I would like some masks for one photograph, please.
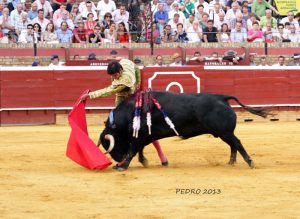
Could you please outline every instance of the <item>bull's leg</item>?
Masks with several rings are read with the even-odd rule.
[[[163,166],[168,166],[168,161],[166,157],[161,148],[160,144],[158,140],[153,141],[152,143],[154,146],[157,152]]]
[[[148,167],[148,161],[144,155],[143,150],[145,148],[142,148],[139,152],[138,156],[139,155],[138,161],[139,159],[139,161],[144,167]]]
[[[254,163],[250,156],[249,156],[238,138],[232,133],[229,133],[219,137],[221,138],[221,139],[229,145],[230,145],[231,149],[230,163],[236,161],[236,151],[240,151],[239,152],[242,156],[248,165],[252,168],[254,168]]]

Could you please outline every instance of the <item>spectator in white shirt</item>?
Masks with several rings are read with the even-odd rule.
[[[288,11],[287,17],[283,18],[280,22],[280,23],[285,24],[286,22],[290,22],[289,23],[294,25],[296,29],[296,32],[300,31],[299,30],[299,25],[298,21],[294,18],[294,14],[291,10],[289,13]]]
[[[225,19],[225,13],[223,12],[221,12],[218,14],[218,18],[214,20],[214,26],[219,30],[220,30],[222,25],[225,23],[227,24],[226,20]]]
[[[125,5],[121,5],[119,9],[115,10],[112,14],[112,20],[117,24],[121,23],[122,21],[125,25],[127,30],[129,30],[128,19],[129,21],[129,13],[130,12],[126,11],[126,7]]]
[[[269,66],[269,64],[267,62],[266,56],[262,56],[260,59],[260,64],[257,66]]]
[[[277,26],[278,33],[277,31],[274,35],[276,41],[279,42],[285,41],[288,40],[288,34],[284,32],[284,25],[280,23]]]
[[[44,17],[44,11],[43,9],[39,9],[38,12],[38,16],[30,22],[33,24],[37,23],[41,26],[42,32],[46,30],[45,29],[47,25],[50,21]]]
[[[8,8],[4,8],[2,11],[2,15],[0,17],[0,23],[2,30],[2,31],[4,34],[8,34],[9,31],[14,31],[16,26],[12,25],[11,20],[9,14],[9,10]]]
[[[198,21],[194,21],[192,26],[191,27],[187,29],[187,36],[189,40],[189,42],[194,43],[203,41],[202,40],[202,28],[199,27],[199,23]]]
[[[251,13],[249,19],[247,21],[247,28],[248,30],[253,29],[253,23],[257,22],[257,24],[258,22],[260,26],[260,23],[257,19],[257,17],[255,13]]]
[[[182,66],[182,58],[180,54],[178,53],[174,53],[172,56],[173,62],[168,65],[170,66]]]
[[[172,11],[171,9],[168,13],[168,18],[171,19],[173,18],[175,13],[179,14],[179,18],[183,21],[187,20],[186,19],[184,14],[180,9],[179,11],[179,6],[178,2],[174,1],[175,2],[171,5]]]
[[[199,5],[203,5],[204,9],[204,12],[208,13],[209,11],[209,5],[206,1],[202,0],[199,0],[194,3],[195,9],[197,9]]]
[[[173,33],[175,32],[177,28],[177,24],[181,23],[182,25],[183,23],[183,22],[181,19],[180,21],[179,14],[174,14],[174,15],[173,19],[170,19],[168,23],[171,27],[172,33]]]
[[[17,23],[15,27],[17,35],[19,36],[23,30],[27,30],[27,27],[30,22],[28,18],[28,14],[27,13],[23,11],[21,14],[20,19]]]
[[[68,28],[71,30],[75,29],[74,28],[74,24],[73,21],[69,18],[69,14],[67,10],[66,10],[62,13],[62,17],[57,20],[55,24],[56,29],[59,29],[61,26],[62,22],[66,22],[68,24]]]
[[[79,4],[79,8],[78,8],[80,13],[81,13],[86,10],[87,10],[86,3],[91,1],[88,0],[81,0],[83,1]],[[97,9],[94,3],[95,2],[91,2],[92,4],[92,10],[96,11]]]
[[[247,31],[246,29],[242,27],[242,22],[237,22],[235,28],[231,30],[230,39],[231,37],[231,42],[239,42],[237,43],[247,42]]]
[[[57,55],[53,55],[51,58],[51,63],[49,65],[50,68],[55,68],[61,66],[65,65],[64,64],[64,63],[59,61],[59,56]]]
[[[88,14],[92,13],[93,15],[93,19],[94,21],[98,21],[98,18],[97,13],[93,8],[92,2],[88,1],[86,3],[86,8],[87,9],[83,10],[82,15],[83,20],[87,20]]]
[[[206,13],[204,9],[204,6],[202,5],[198,5],[196,9],[195,16],[196,19],[200,21],[202,21],[203,14]]]
[[[296,43],[300,43],[300,33],[296,33],[296,28],[294,24],[291,24],[289,28],[290,32],[288,35],[288,38],[291,42]]]
[[[51,5],[49,1],[45,0],[36,0],[35,3],[37,4],[38,8],[38,10],[41,9],[45,10],[44,11],[44,17],[52,18],[53,16],[53,10]]]
[[[265,38],[265,42],[274,42],[276,41],[276,37],[275,35],[276,31],[273,27],[272,29],[272,24],[271,22],[267,22],[264,28],[262,28],[262,30],[264,34]]]
[[[104,18],[104,16],[107,12],[111,13],[116,10],[116,5],[114,1],[112,0],[100,0],[97,5],[97,10],[99,14],[99,19],[101,22]]]
[[[32,24],[28,24],[27,26],[27,30],[22,30],[21,34],[20,34],[18,39],[18,43],[32,43],[34,42],[33,33],[33,26]]]
[[[241,13],[240,9],[239,8],[239,4],[237,2],[233,2],[232,4],[232,8],[227,11],[225,17],[225,21],[226,19],[227,24],[230,24],[233,19],[235,19],[237,14]]]
[[[184,24],[185,30],[187,30],[191,27],[192,27],[194,21],[198,21],[194,18],[196,17],[192,14],[190,14],[188,18],[188,19],[185,20]]]
[[[54,10],[53,17],[53,23],[55,24],[58,19],[62,17],[63,12],[66,11],[66,6],[62,4],[61,6],[60,4],[59,10],[58,8],[55,12]]]
[[[23,6],[22,3],[18,3],[16,7],[17,8],[13,10],[10,15],[11,23],[14,26],[16,26],[17,22],[20,20],[20,16],[23,10]]]
[[[283,56],[279,56],[278,59],[278,63],[277,63],[272,66],[285,66],[285,57]]]

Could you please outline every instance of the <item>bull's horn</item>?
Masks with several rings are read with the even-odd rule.
[[[109,134],[107,134],[106,136],[105,134],[105,139],[111,142],[110,143],[108,150],[104,153],[106,154],[110,153],[113,149],[115,144],[115,141],[113,136]]]

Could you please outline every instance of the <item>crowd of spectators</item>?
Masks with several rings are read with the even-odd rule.
[[[122,1],[106,0],[100,0],[96,5],[93,1],[85,0],[79,2],[75,0],[36,0],[25,4],[23,0],[7,0],[6,5],[0,0],[0,42],[5,43],[31,43],[35,42],[54,43],[130,43],[131,41],[160,43],[177,42],[264,42],[300,42],[300,31],[299,27],[300,15],[290,11],[285,18],[281,18],[277,9],[265,0],[155,0],[151,1],[135,0]]]

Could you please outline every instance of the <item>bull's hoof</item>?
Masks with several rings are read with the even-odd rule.
[[[113,170],[114,169],[118,171],[124,171],[128,169],[127,167],[121,165],[120,167],[117,163],[117,165],[113,166]]]
[[[250,168],[253,168],[251,169],[255,168],[255,166],[253,160],[249,160],[249,164],[248,162]]]
[[[139,158],[139,162],[143,165],[143,167],[147,168],[149,165],[149,163],[147,159],[146,158],[142,159]]]
[[[168,161],[163,162],[162,163],[161,162],[162,166],[166,166],[167,168],[168,164]]]
[[[228,163],[228,165],[232,165],[231,166],[235,165],[236,161],[230,160]]]
[[[128,167],[127,167],[123,164],[121,163],[116,164],[114,167],[113,165],[113,169],[120,171],[123,171],[128,169]]]

